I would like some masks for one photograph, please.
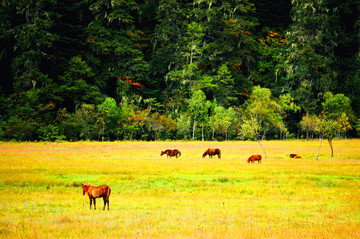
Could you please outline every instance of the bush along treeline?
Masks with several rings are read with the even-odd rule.
[[[164,140],[168,139],[221,140],[248,139],[252,140],[325,137],[330,141],[337,137],[357,137],[360,130],[360,17],[359,0],[351,0],[346,2],[327,0],[280,0],[274,1],[252,0],[156,0],[152,1],[134,0],[83,0],[79,1],[61,0],[37,0],[21,1],[5,0],[0,3],[0,61],[2,68],[0,91],[0,140],[34,141],[81,140]]]

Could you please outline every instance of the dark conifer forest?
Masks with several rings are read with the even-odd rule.
[[[359,137],[360,128],[360,1],[314,0],[93,0],[30,0],[24,1],[2,0],[0,11],[0,53],[1,73],[0,96],[0,140],[32,141],[123,140],[210,140],[312,139],[322,137],[329,139]]]

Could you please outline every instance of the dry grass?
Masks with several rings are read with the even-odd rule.
[[[64,143],[0,143],[0,238],[47,238],[51,236],[58,238],[107,238],[111,237],[132,238],[282,238],[353,238],[360,237],[360,146],[360,140],[342,140],[334,141],[335,157],[329,158],[330,150],[327,142],[323,142],[320,154],[320,160],[314,160],[320,141],[297,141],[267,141],[263,142],[269,156],[260,164],[247,164],[246,159],[252,154],[263,154],[261,147],[255,142],[106,142],[102,143],[90,142]],[[108,184],[112,189],[110,200],[110,211],[89,210],[88,198],[81,195],[81,185],[84,181],[94,184]],[[209,147],[219,147],[222,151],[222,159],[202,159],[201,154]],[[179,148],[183,155],[179,158],[167,159],[165,155],[160,158],[160,151],[167,148]],[[289,153],[301,154],[302,159],[289,159]],[[97,208],[102,210],[103,204],[101,199],[97,199]]]

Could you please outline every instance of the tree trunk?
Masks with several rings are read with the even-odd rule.
[[[193,131],[193,141],[195,136],[196,120],[196,115],[194,118]]]
[[[265,160],[267,157],[267,155],[265,149],[261,143],[260,140],[256,139],[257,142],[259,143],[263,150],[265,155]]]
[[[316,158],[317,161],[318,159],[318,158],[321,146],[322,142],[322,138],[320,134],[320,143],[318,151]]]
[[[201,130],[202,132],[202,141],[204,141],[204,130],[203,132],[204,127],[203,126]]]
[[[293,66],[293,74],[295,74],[297,65],[297,60],[295,56]]]
[[[333,150],[332,139],[328,139],[329,144],[331,149],[331,157],[333,157]]]
[[[26,25],[30,25],[31,24],[30,17],[30,9],[26,9],[25,20],[26,18]]]
[[[194,36],[192,39],[191,49],[190,58],[190,64],[192,64],[193,58],[193,50],[194,40]]]
[[[263,140],[265,139],[266,131],[265,129],[262,137],[262,141]]]

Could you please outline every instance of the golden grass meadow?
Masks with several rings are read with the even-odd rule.
[[[257,142],[243,141],[221,142],[184,142],[180,141],[150,142],[122,142],[0,143],[0,238],[203,238],[360,238],[360,140],[334,140],[334,157],[330,158],[330,148],[326,140],[322,143],[319,160],[315,160],[320,140],[262,141],[269,158],[265,159],[262,149]],[[90,183],[94,185],[107,184],[113,189],[110,198],[110,211],[102,211],[103,199],[97,199],[97,210],[89,210],[89,198],[82,195],[81,183]],[[203,152],[209,148],[217,147],[222,150],[222,158],[201,158]],[[160,151],[168,148],[178,148],[183,155],[179,158],[160,157]],[[246,159],[253,154],[262,154],[262,163],[247,164]],[[300,154],[302,159],[289,159],[290,152]]]

